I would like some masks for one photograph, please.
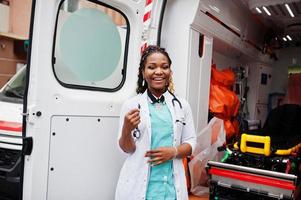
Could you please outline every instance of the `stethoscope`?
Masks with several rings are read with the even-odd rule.
[[[176,117],[176,121],[174,122],[179,123],[183,124],[181,125],[186,125],[185,121],[184,120],[184,116],[180,119],[178,114],[180,114],[176,112],[178,111],[175,107],[175,102],[177,103],[181,111],[182,111],[182,105],[180,101],[173,93],[168,90],[169,92],[173,97],[172,102],[175,112],[176,116],[177,116],[179,117]]]
[[[183,124],[181,125],[186,125],[185,121],[184,120],[184,116],[180,117],[182,118],[179,117],[178,108],[177,110],[175,104],[177,103],[179,108],[180,108],[181,112],[183,110],[182,105],[180,101],[173,93],[168,90],[169,93],[173,96],[172,103],[173,106],[175,111],[176,118],[175,122],[178,123]],[[133,137],[138,140],[140,138],[141,134],[141,133],[138,127],[136,127],[133,131]],[[138,102],[138,108],[140,111],[141,106]]]

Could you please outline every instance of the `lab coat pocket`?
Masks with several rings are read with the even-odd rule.
[[[175,136],[174,134],[176,145],[179,145],[180,144],[180,140],[182,133],[181,135],[183,128],[183,123],[179,122],[176,122],[175,125],[175,130],[174,132]]]

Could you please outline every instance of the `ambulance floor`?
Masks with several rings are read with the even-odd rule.
[[[192,195],[189,195],[189,200],[208,200],[209,199],[208,195],[200,197]]]

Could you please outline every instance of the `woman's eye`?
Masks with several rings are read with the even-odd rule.
[[[161,68],[165,69],[169,69],[171,67],[168,65],[163,65],[163,67]]]
[[[150,65],[146,67],[148,68],[146,69],[152,69],[150,70],[155,69],[155,66]]]

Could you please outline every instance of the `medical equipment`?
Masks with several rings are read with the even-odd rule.
[[[179,107],[182,111],[182,105],[178,98],[171,92],[169,90],[169,93],[173,96],[172,103],[175,110],[175,112],[177,116],[177,118],[178,118],[178,114],[176,109],[175,108],[175,102],[177,102],[179,106]],[[175,119],[177,120],[174,122],[179,123],[183,124],[181,125],[186,125],[185,121],[184,120],[184,116],[182,116],[181,119]]]
[[[137,128],[139,127],[136,127],[133,132],[133,134],[134,138],[139,139],[141,135],[141,133],[139,129]]]
[[[134,129],[133,133],[133,137],[137,139],[138,141],[139,137],[140,139],[141,133],[139,129],[138,126]],[[141,106],[138,102],[138,106],[139,112],[141,107]]]
[[[178,99],[173,93],[168,90],[169,92],[173,97],[172,102],[174,108],[175,106],[175,102],[177,102],[180,108],[181,109],[182,109],[182,105],[180,101]]]

